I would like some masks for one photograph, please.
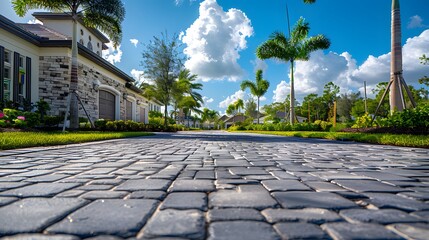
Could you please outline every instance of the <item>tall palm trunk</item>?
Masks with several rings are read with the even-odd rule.
[[[390,101],[390,110],[392,114],[395,111],[402,111],[405,107],[402,103],[402,98],[400,89],[402,86],[400,80],[402,73],[402,54],[401,31],[401,26],[400,11],[399,0],[392,0],[392,4],[391,35],[392,33],[391,42],[391,78],[392,84],[390,90],[389,103]]]
[[[257,123],[259,126],[260,122],[259,109],[260,98],[258,95],[257,100]]]
[[[295,115],[294,102],[295,97],[294,88],[294,61],[292,60],[290,61],[291,67],[291,73],[290,90],[290,115],[289,113],[290,120],[290,124],[294,124]]]
[[[70,128],[73,129],[78,129],[79,127],[79,114],[78,103],[76,95],[73,93],[77,92],[78,88],[78,57],[77,34],[77,14],[72,14],[73,25],[72,48],[72,54],[71,75],[69,91],[69,94],[71,94],[70,111]]]

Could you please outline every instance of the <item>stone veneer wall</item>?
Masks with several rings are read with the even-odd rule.
[[[42,98],[48,103],[51,109],[48,113],[50,115],[59,115],[66,111],[66,102],[67,98],[66,94],[69,88],[70,75],[69,66],[71,63],[70,58],[66,57],[58,56],[59,57],[54,56],[46,57],[41,56],[39,59],[39,99]]]
[[[48,114],[57,116],[63,114],[66,110],[66,103],[67,99],[66,94],[69,88],[70,75],[69,66],[71,63],[71,59],[67,57],[57,57],[52,56],[48,57],[39,57],[40,62],[39,69],[40,73],[39,82],[39,98],[43,98],[50,105],[51,109]],[[79,95],[87,111],[92,119],[94,120],[98,119],[98,91],[93,89],[93,82],[99,81],[100,85],[107,85],[113,87],[121,93],[120,100],[120,119],[125,119],[126,109],[125,101],[122,96],[126,92],[130,96],[134,97],[141,102],[145,102],[144,98],[136,93],[125,87],[125,84],[114,80],[83,64],[79,64],[78,71],[79,76],[78,77],[79,81],[78,88]],[[136,120],[140,121],[140,106],[136,105]],[[86,117],[82,108],[79,104],[79,117]]]

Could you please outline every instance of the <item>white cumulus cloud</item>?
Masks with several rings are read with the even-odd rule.
[[[239,52],[247,47],[247,38],[253,35],[253,28],[250,21],[243,11],[234,8],[226,11],[214,0],[205,0],[200,5],[198,18],[182,35],[182,40],[185,45],[184,53],[189,57],[184,66],[200,77],[203,81],[218,80],[225,80],[235,81],[240,79],[244,72],[237,61],[240,57]]]
[[[379,56],[370,56],[358,67],[356,61],[349,52],[345,52],[340,54],[332,52],[325,54],[321,51],[317,51],[312,53],[309,61],[297,61],[295,68],[295,92],[297,101],[302,101],[303,97],[311,93],[323,94],[323,88],[325,84],[332,81],[336,85],[340,86],[341,93],[360,90],[363,94],[363,82],[366,81],[368,93],[380,82],[385,82],[390,80],[390,66],[391,56],[390,52]],[[429,66],[420,64],[419,57],[427,53],[429,46],[429,30],[425,30],[418,36],[408,39],[403,47],[403,62],[404,78],[409,85],[418,85],[418,79],[425,75],[429,72]],[[289,83],[281,81],[275,90],[273,99],[276,101],[283,101],[289,92]]]
[[[427,26],[423,24],[423,20],[420,16],[416,15],[411,17],[410,17],[407,27],[409,29],[416,28],[420,28],[427,27]]]
[[[284,102],[288,94],[290,94],[290,85],[284,81],[281,81],[276,87],[276,89],[272,92],[274,93],[273,97],[273,101],[276,102]]]
[[[112,64],[114,64],[121,61],[121,58],[123,53],[121,49],[121,45],[118,46],[116,50],[114,47],[112,42],[110,42],[106,44],[108,47],[108,49],[102,51],[103,58],[110,62]]]
[[[203,96],[203,100],[205,104],[211,103],[215,101],[214,100],[213,98],[208,98],[210,97]]]
[[[244,91],[240,90],[236,92],[233,95],[229,96],[224,100],[219,103],[219,107],[222,108],[226,108],[231,104],[237,100],[240,99],[244,99],[246,93]]]
[[[268,68],[268,66],[266,62],[257,58],[256,59],[251,61],[251,62],[254,67],[254,72],[256,72],[258,70],[263,70],[265,72]]]
[[[137,46],[137,45],[139,41],[140,40],[134,39],[130,39],[130,41],[136,48]]]
[[[154,83],[151,79],[145,78],[144,73],[144,71],[135,69],[132,69],[130,72],[131,76],[135,79],[137,84],[139,84],[143,82],[150,84],[154,84]]]

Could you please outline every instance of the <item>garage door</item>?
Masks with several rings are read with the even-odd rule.
[[[132,120],[132,102],[127,100],[126,101],[126,120]]]
[[[111,93],[106,91],[100,90],[99,93],[99,118],[102,119],[111,120],[115,120],[115,95]]]
[[[140,122],[145,123],[145,119],[146,109],[142,107],[140,109]]]

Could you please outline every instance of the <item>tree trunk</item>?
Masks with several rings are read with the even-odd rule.
[[[164,107],[165,107],[164,112],[164,127],[166,128],[168,125],[167,119],[168,117],[168,111],[167,107],[168,109],[168,104],[165,104]]]
[[[293,59],[290,63],[291,65],[291,73],[290,90],[290,115],[289,113],[290,120],[290,124],[292,125],[294,124],[295,116],[294,102],[295,98],[294,87],[294,63]]]
[[[390,80],[392,83],[390,90],[389,103],[390,101],[390,112],[392,113],[395,111],[401,111],[406,107],[402,105],[402,98],[400,89],[402,86],[400,80],[400,75],[402,75],[402,54],[401,31],[401,24],[400,13],[399,0],[392,0],[391,36],[391,75]]]
[[[260,98],[258,95],[257,104],[257,123],[259,126],[260,121],[259,123],[259,108]]]
[[[69,91],[69,94],[71,94],[70,111],[70,126],[68,126],[72,129],[78,129],[79,127],[79,111],[77,98],[75,94],[72,93],[77,93],[78,87],[78,56],[77,33],[77,15],[75,14],[71,17],[73,17],[73,25],[72,48],[72,54],[71,75]]]

